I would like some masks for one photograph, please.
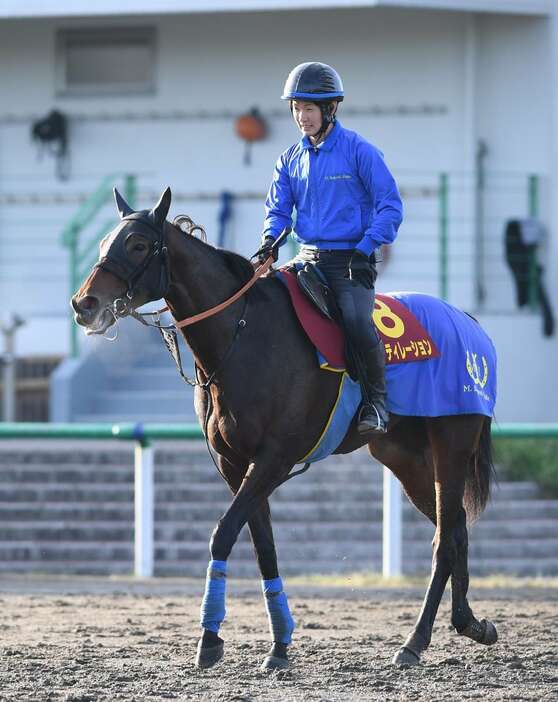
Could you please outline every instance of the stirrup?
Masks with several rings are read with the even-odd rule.
[[[367,433],[384,434],[387,432],[387,423],[382,418],[376,406],[372,403],[366,403],[360,408],[357,424],[357,430],[359,434],[369,434]]]

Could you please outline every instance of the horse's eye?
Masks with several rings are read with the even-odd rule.
[[[147,250],[147,246],[143,243],[136,243],[133,247],[133,251],[139,253],[143,253]]]

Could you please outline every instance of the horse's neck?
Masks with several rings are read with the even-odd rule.
[[[223,257],[214,250],[195,239],[173,229],[168,236],[170,286],[166,301],[175,319],[179,321],[204,311],[228,299],[242,284],[237,277],[229,270]],[[200,322],[182,328],[183,335],[194,355],[195,360],[206,376],[212,373],[222,360],[234,336],[244,303],[244,297],[226,309]]]

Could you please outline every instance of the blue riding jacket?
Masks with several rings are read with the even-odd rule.
[[[337,121],[325,140],[315,148],[307,136],[282,153],[277,162],[265,205],[266,216],[262,235],[277,238],[284,228],[292,226],[293,207],[296,207],[296,235],[301,244],[319,249],[359,249],[368,256],[380,245],[393,243],[402,219],[403,207],[396,183],[379,150],[356,133],[346,129]]]

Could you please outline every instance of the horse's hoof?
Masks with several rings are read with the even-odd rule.
[[[498,639],[497,631],[493,623],[485,619],[478,621],[473,619],[466,628],[459,633],[464,636],[470,638],[476,642],[481,644],[490,646],[496,643]]]
[[[220,643],[215,646],[209,647],[203,647],[201,640],[198,644],[195,662],[196,667],[202,669],[207,669],[212,667],[220,661],[224,654],[224,643]]]
[[[260,668],[260,670],[267,672],[271,672],[277,670],[284,670],[289,668],[289,663],[288,659],[272,655],[268,655],[264,660]]]
[[[408,666],[414,666],[420,664],[420,657],[415,652],[410,649],[406,647],[402,647],[395,655],[392,660],[392,664],[399,667]]]
[[[489,646],[495,644],[498,640],[498,634],[495,625],[491,621],[483,619],[481,622],[485,627],[483,639],[480,643]]]

